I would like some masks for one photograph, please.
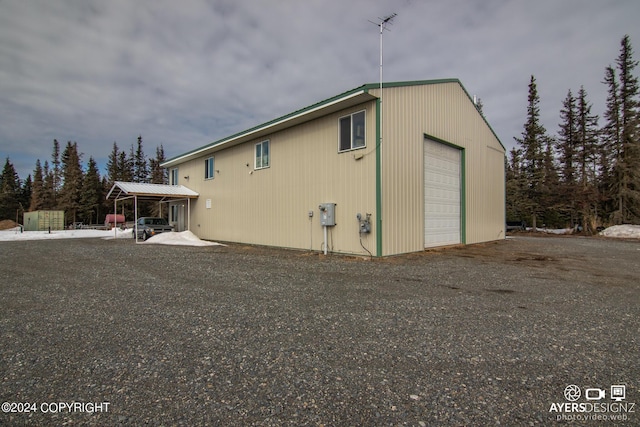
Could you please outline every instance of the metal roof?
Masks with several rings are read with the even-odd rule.
[[[200,195],[198,193],[182,185],[173,185],[155,184],[128,182],[116,181],[106,197],[107,199],[112,198],[119,198],[122,196],[133,196],[157,198],[196,198]]]
[[[220,149],[250,141],[276,132],[343,109],[369,101],[377,99],[376,97],[368,93],[368,88],[364,86],[357,88],[302,109],[239,133],[230,136],[170,159],[161,164],[162,167],[167,168],[183,162],[192,158],[220,150]]]
[[[196,157],[212,153],[221,149],[263,137],[273,133],[340,110],[355,105],[376,99],[378,98],[368,92],[380,88],[380,83],[369,83],[293,112],[260,125],[200,147],[167,160],[160,165],[166,169]],[[387,82],[383,84],[383,88],[387,88],[452,83],[458,83],[472,102],[471,98],[459,79],[455,78],[447,79],[423,80],[395,82]],[[481,116],[499,141],[499,139],[483,115]]]

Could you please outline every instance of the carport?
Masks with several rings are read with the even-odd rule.
[[[200,194],[182,185],[167,185],[116,181],[109,192],[106,197],[107,200],[113,199],[114,203],[114,214],[117,214],[117,202],[134,198],[134,224],[137,224],[138,218],[138,200],[149,200],[158,201],[160,208],[160,215],[162,211],[162,203],[173,202],[187,200],[187,230],[190,230],[190,204],[191,199],[196,199]],[[136,242],[138,240],[136,232]]]

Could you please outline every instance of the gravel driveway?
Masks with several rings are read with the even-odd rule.
[[[624,416],[626,420],[575,421],[572,425],[640,425],[640,383],[640,242],[585,238],[542,238],[518,237],[499,242],[374,260],[236,245],[198,248],[136,244],[130,240],[89,239],[0,243],[0,402],[13,402],[0,413],[0,425],[254,425],[367,426],[390,425],[556,425],[558,419]],[[577,385],[582,394],[573,410],[563,392],[568,385]],[[611,385],[625,385],[626,395],[619,403],[610,398]]]

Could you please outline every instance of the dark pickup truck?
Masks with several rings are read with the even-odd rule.
[[[506,224],[506,230],[507,232],[512,231],[525,231],[526,229],[526,225],[525,221],[507,221]]]
[[[165,232],[170,232],[174,231],[173,226],[169,225],[166,219],[158,217],[140,217],[133,229],[133,237],[135,238],[137,233],[137,237],[145,241],[149,238],[157,234]]]

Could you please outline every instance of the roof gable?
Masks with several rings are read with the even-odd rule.
[[[370,89],[380,89],[380,83],[369,83],[345,92],[285,115],[267,122],[243,131],[205,145],[169,159],[160,165],[165,168],[171,167],[197,157],[216,151],[220,149],[250,141],[267,135],[332,113],[358,104],[377,99],[377,97],[369,93]],[[423,80],[383,83],[382,88],[388,88],[439,84],[458,83],[471,102],[474,102],[458,78],[450,78],[448,79]],[[503,145],[483,115],[483,119],[500,144]]]

